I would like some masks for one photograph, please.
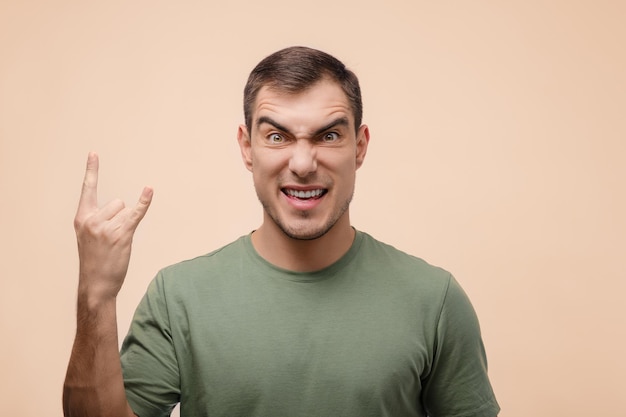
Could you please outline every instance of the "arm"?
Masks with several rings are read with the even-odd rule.
[[[438,416],[458,415],[480,417],[495,417],[500,410],[488,377],[486,356],[477,315],[468,297],[455,279],[450,277],[449,285],[441,308],[435,343],[435,352],[430,373],[426,380],[423,395],[424,403],[429,415]]]
[[[97,201],[98,159],[97,154],[91,153],[88,158],[84,182],[74,225],[76,230],[80,262],[77,307],[77,331],[66,376],[63,393],[63,407],[65,416],[116,416],[134,416],[126,398],[118,347],[116,311],[116,298],[125,278],[130,258],[132,238],[135,230],[147,211],[152,199],[153,190],[145,187],[135,207],[125,207],[123,202],[115,200],[99,209]]]

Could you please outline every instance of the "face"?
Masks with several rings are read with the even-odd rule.
[[[245,166],[252,172],[256,193],[264,209],[264,227],[276,227],[289,237],[294,239],[309,240],[321,237],[335,227],[350,227],[348,209],[354,191],[356,170],[360,167],[365,156],[369,139],[368,127],[364,125],[355,131],[354,120],[349,102],[345,94],[334,81],[322,80],[302,93],[292,94],[283,93],[264,87],[259,91],[254,107],[251,133],[243,125],[239,127],[238,138]]]

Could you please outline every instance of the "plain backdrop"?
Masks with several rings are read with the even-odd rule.
[[[154,203],[137,232],[129,274],[119,299],[119,333],[124,336],[135,307],[152,277],[163,266],[211,251],[260,225],[261,215],[249,172],[242,165],[235,139],[237,125],[242,122],[242,89],[249,71],[262,58],[282,47],[305,44],[337,55],[361,77],[365,120],[372,134],[368,156],[358,175],[352,218],[354,226],[386,242],[451,271],[469,294],[481,321],[493,385],[504,417],[623,416],[626,367],[626,193],[626,3],[619,1],[407,1],[330,0],[308,1],[84,1],[0,0],[0,396],[4,416],[60,416],[62,384],[74,336],[78,257],[72,224],[88,151],[100,153],[100,202],[119,197],[134,205],[144,184],[155,187]]]

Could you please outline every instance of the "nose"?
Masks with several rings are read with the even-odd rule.
[[[298,140],[291,149],[293,149],[289,164],[289,169],[296,175],[300,177],[305,177],[317,170],[317,151],[315,146],[308,141],[304,140]]]

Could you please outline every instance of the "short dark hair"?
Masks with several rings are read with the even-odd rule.
[[[270,55],[257,64],[250,74],[244,90],[244,112],[245,122],[249,132],[251,132],[254,103],[260,89],[265,86],[281,91],[295,94],[306,90],[325,77],[329,78],[340,86],[346,95],[352,107],[356,130],[360,127],[362,119],[362,98],[358,79],[355,74],[340,61],[329,54],[315,49],[300,46],[296,46],[280,50]]]

